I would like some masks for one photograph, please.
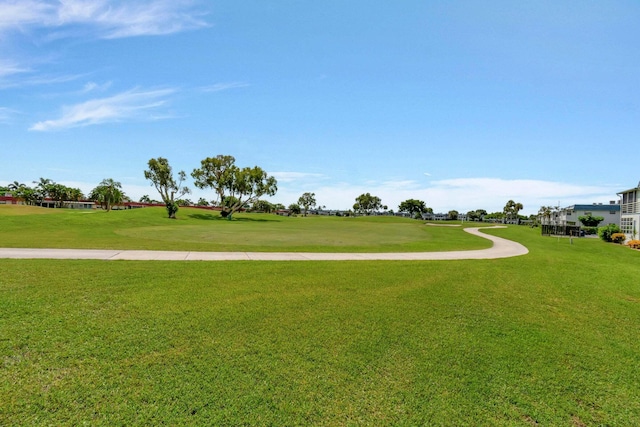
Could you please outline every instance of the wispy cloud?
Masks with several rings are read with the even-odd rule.
[[[18,62],[4,59],[0,58],[0,79],[11,75],[23,73],[31,71],[29,68],[19,64]]]
[[[200,90],[204,92],[218,92],[233,89],[246,87],[251,86],[247,83],[241,82],[231,82],[227,83],[218,83],[213,85],[201,87]]]
[[[29,129],[35,131],[50,131],[113,122],[140,120],[154,120],[168,117],[168,114],[158,114],[158,110],[168,103],[167,97],[176,91],[173,89],[163,89],[144,91],[135,89],[109,97],[91,100],[75,105],[64,107],[61,117],[57,119],[42,121],[36,123]]]
[[[101,91],[99,92],[107,90],[111,85],[112,83],[113,82],[109,81],[102,84],[100,84],[93,82],[87,82],[84,86],[82,90],[82,93],[86,93],[99,91]]]
[[[22,31],[27,27],[39,23],[46,23],[55,12],[56,7],[49,2],[30,0],[4,0],[0,2],[0,8],[3,12],[0,15],[0,32],[7,30],[17,30]]]
[[[141,1],[95,0],[89,1],[81,0],[48,1],[26,0],[0,0],[0,32],[11,31],[26,31],[32,28],[46,28],[70,31],[72,26],[85,26],[91,28],[97,38],[119,38],[136,36],[169,34],[203,27],[208,25],[202,18],[204,14],[195,10],[194,2],[186,1],[152,0]]]
[[[317,173],[289,172],[270,172],[270,175],[274,176],[280,183],[291,182],[296,182],[307,181],[312,180],[316,182],[319,180],[327,179],[325,175]]]
[[[0,123],[4,123],[8,122],[13,115],[17,114],[17,111],[6,107],[0,107]]]

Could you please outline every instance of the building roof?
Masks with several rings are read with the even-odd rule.
[[[620,204],[575,204],[577,205],[570,206],[566,209],[580,210],[591,211],[620,211]]]
[[[636,188],[629,189],[627,190],[621,191],[615,194],[620,195],[626,193],[635,192],[639,190],[640,190],[640,187],[636,187]]]

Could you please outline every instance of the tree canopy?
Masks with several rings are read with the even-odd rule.
[[[124,200],[125,196],[120,182],[115,181],[110,178],[103,180],[98,186],[93,189],[89,195],[90,199],[97,202],[108,212],[111,210],[112,206],[119,204]]]
[[[175,200],[186,194],[190,193],[190,189],[183,185],[186,178],[186,174],[183,170],[178,173],[178,180],[174,178],[172,169],[167,159],[162,157],[150,159],[148,163],[148,170],[143,171],[146,179],[151,181],[152,185],[156,188],[165,204],[169,218],[175,219],[178,209],[178,205]]]
[[[518,219],[518,215],[519,211],[523,209],[523,205],[520,203],[514,202],[513,200],[509,200],[506,204],[503,210],[504,213],[507,219],[513,220],[514,219]]]
[[[386,209],[386,206],[383,206],[380,198],[376,196],[372,196],[369,192],[365,194],[362,194],[356,198],[356,202],[353,207],[354,211],[359,213],[363,213],[366,215],[370,215],[375,212],[383,208]]]
[[[427,207],[424,201],[415,199],[407,199],[399,204],[398,209],[399,212],[405,212],[411,214],[412,216],[416,216],[420,215],[424,213],[432,213],[433,211],[432,209]]]
[[[240,168],[236,166],[234,156],[219,155],[215,157],[209,157],[202,160],[200,168],[194,169],[191,175],[194,179],[194,184],[199,188],[213,188],[218,198],[217,202],[222,206],[221,216],[231,218],[234,213],[251,204],[263,196],[273,196],[277,191],[277,182],[275,178],[269,175],[261,168],[257,166]]]
[[[579,216],[578,218],[579,220],[584,226],[589,227],[597,227],[599,223],[603,221],[605,217],[599,216],[594,216],[591,214],[587,214],[589,215]]]
[[[315,193],[304,192],[299,198],[297,203],[303,208],[303,212],[304,216],[308,216],[307,215],[309,208],[313,208],[316,204],[317,202],[315,197]]]

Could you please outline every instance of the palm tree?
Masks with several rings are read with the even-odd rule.
[[[520,203],[514,202],[513,200],[509,200],[506,204],[502,212],[506,215],[507,219],[507,220],[511,220],[518,219],[518,215],[519,211],[523,209],[523,205]]]
[[[110,178],[103,180],[97,187],[92,190],[89,196],[90,199],[99,203],[107,212],[111,210],[112,206],[122,203],[123,199],[126,197],[121,190],[121,183],[117,182]]]
[[[26,186],[24,185],[26,184],[20,183],[18,181],[14,181],[14,182],[8,185],[7,187],[9,191],[15,191]]]

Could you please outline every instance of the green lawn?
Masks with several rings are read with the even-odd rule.
[[[218,212],[191,208],[180,208],[177,220],[167,219],[164,208],[148,208],[113,212],[39,208],[0,205],[0,227],[2,231],[0,246],[9,247],[87,248],[211,251],[380,252],[403,252],[478,249],[488,248],[492,244],[485,239],[470,235],[457,226],[454,230],[424,225],[422,221],[392,217],[283,217],[272,214],[237,214],[232,221],[221,218]]]
[[[0,425],[368,425],[543,426],[640,425],[640,321],[639,252],[593,239],[560,239],[541,237],[537,229],[511,227],[488,232],[524,243],[531,253],[514,259],[412,262],[263,262],[259,261],[215,262],[0,260],[0,367]],[[440,239],[458,230],[442,228]]]

